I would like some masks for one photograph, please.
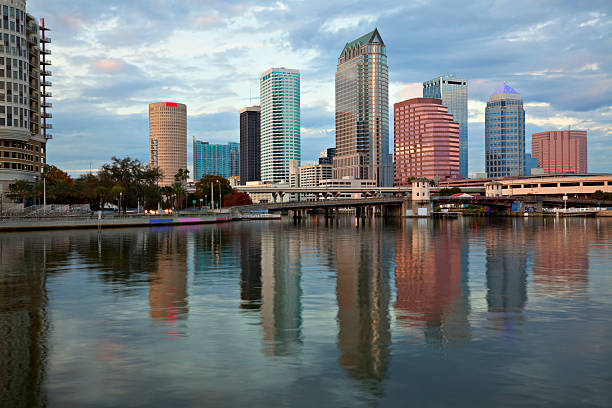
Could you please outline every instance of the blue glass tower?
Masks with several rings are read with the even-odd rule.
[[[494,178],[523,175],[525,170],[525,113],[522,100],[519,93],[504,83],[489,99],[486,109],[485,120],[485,163],[487,175]]]
[[[468,97],[468,89],[467,80],[458,78],[450,75],[435,78],[429,81],[423,83],[423,97],[441,99],[443,105],[447,107],[450,114],[452,114],[455,122],[459,123],[459,173],[462,178],[467,178],[468,174],[468,107],[467,103]]]
[[[211,144],[194,139],[193,140],[193,162],[194,170],[193,177],[198,180],[207,174],[215,175],[227,178],[240,175],[240,143],[230,142],[224,145],[218,144]]]

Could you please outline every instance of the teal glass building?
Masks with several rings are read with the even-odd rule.
[[[468,86],[467,79],[457,78],[452,75],[438,77],[423,83],[423,97],[441,99],[443,105],[447,107],[450,114],[452,114],[455,122],[459,123],[459,173],[462,178],[468,178]]]
[[[240,143],[230,142],[226,144],[210,144],[207,142],[200,141],[193,138],[193,163],[194,171],[193,176],[197,181],[206,175],[215,175],[227,178],[234,176],[240,176]]]
[[[489,99],[486,109],[485,118],[485,166],[488,177],[494,178],[523,175],[525,170],[525,113],[522,100],[519,93],[504,83]]]
[[[260,127],[261,177],[261,181],[274,183],[289,182],[289,165],[291,160],[297,160],[299,166],[301,162],[300,76],[299,70],[280,68],[271,68],[263,73],[260,78],[260,104],[261,108]]]

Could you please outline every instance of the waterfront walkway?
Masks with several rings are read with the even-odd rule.
[[[211,215],[157,216],[134,216],[118,217],[114,216],[99,219],[96,217],[73,217],[67,216],[63,217],[43,218],[8,218],[0,219],[0,231],[22,231],[45,230],[82,229],[101,229],[135,227],[149,227],[175,225],[187,225],[226,222],[228,222],[238,219],[230,214],[209,214]]]

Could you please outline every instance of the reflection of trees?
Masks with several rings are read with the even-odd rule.
[[[338,322],[339,326],[338,345],[340,352],[339,364],[351,375],[361,380],[373,380],[377,383],[385,377],[389,361],[390,326],[388,310],[390,294],[389,285],[389,263],[392,258],[393,246],[389,244],[391,240],[385,240],[378,226],[373,224],[370,231],[356,232],[350,228],[342,227],[330,235],[334,239],[330,241],[331,252],[336,255],[337,280]]]
[[[15,239],[10,235],[5,235],[0,241],[0,406],[13,408],[46,406],[47,400],[43,386],[46,368],[48,327],[45,260],[46,242],[38,252],[31,250],[35,243],[30,239]]]
[[[395,273],[397,292],[396,308],[399,313],[399,320],[407,329],[423,327],[426,340],[436,344],[447,344],[470,340],[470,331],[468,316],[469,312],[468,271],[467,259],[468,255],[468,246],[462,231],[462,224],[458,222],[443,222],[429,221],[422,223],[415,220],[397,232],[395,257],[396,265]]]

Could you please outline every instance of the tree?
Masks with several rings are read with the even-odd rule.
[[[34,192],[33,186],[31,182],[24,180],[16,180],[15,183],[9,186],[9,191],[8,197],[14,199],[18,200],[18,202],[22,203],[33,196]]]
[[[252,201],[250,197],[247,193],[239,192],[227,194],[223,197],[223,203],[225,207],[241,206],[246,205],[251,205]]]
[[[177,207],[181,210],[182,204],[182,195],[183,195],[185,191],[182,184],[179,182],[174,182],[171,187],[173,194],[175,198],[174,203],[175,203],[175,207]]]
[[[189,171],[188,169],[179,169],[175,176],[174,175],[175,182],[179,182],[182,184],[184,184],[187,179],[188,179]]]
[[[223,197],[228,194],[232,194],[235,192],[230,185],[228,180],[222,177],[214,175],[206,175],[199,180],[196,184],[196,195],[198,198],[202,198],[206,195],[211,198],[211,183],[213,184],[214,194],[213,200],[218,203],[220,195],[219,190],[220,187],[221,197]]]
[[[603,192],[602,190],[596,190],[591,196],[592,199],[599,200],[612,200],[612,193]]]
[[[451,196],[462,192],[460,188],[454,187],[450,188],[444,188],[439,191],[438,195],[441,196]]]

